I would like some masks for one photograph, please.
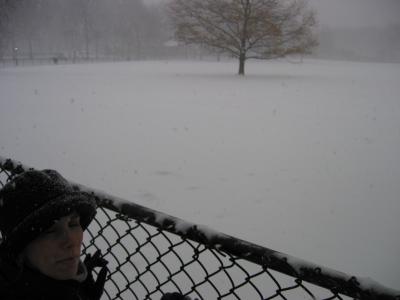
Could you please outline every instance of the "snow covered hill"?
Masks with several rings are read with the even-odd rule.
[[[205,224],[220,231],[352,274],[371,277],[389,286],[400,287],[400,222],[398,217],[400,213],[400,64],[381,64],[306,60],[300,65],[286,61],[248,62],[246,78],[236,76],[236,62],[164,61],[0,68],[0,154],[39,168],[57,168],[68,178],[193,222]]]

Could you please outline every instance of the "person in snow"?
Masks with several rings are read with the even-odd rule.
[[[102,295],[107,273],[106,261],[102,258],[100,252],[96,252],[93,256],[87,255],[84,261],[80,261],[83,233],[96,214],[96,203],[92,195],[77,190],[55,170],[45,170],[41,171],[29,170],[15,177],[0,190],[0,228],[2,239],[0,246],[0,298],[4,300],[14,299],[25,300],[48,299],[73,300],[98,300]],[[101,267],[96,282],[92,276],[92,272],[95,267]]]
[[[93,255],[88,254],[82,263],[80,259],[83,233],[93,219],[96,213],[96,203],[93,195],[77,190],[55,170],[45,170],[41,171],[29,170],[15,177],[0,190],[0,228],[2,239],[0,243],[0,299],[5,300],[51,300],[99,300],[103,292],[108,270],[106,266],[107,261],[102,258],[99,250]],[[160,300],[184,300],[191,299],[178,293],[167,293]],[[101,267],[96,280],[92,277],[92,272],[95,267]]]

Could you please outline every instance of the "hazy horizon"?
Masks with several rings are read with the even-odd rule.
[[[332,27],[383,27],[395,23],[400,23],[400,1],[394,0],[321,0],[307,0],[309,3],[317,12],[320,25]],[[144,3],[149,4],[165,3],[169,0],[143,0]]]

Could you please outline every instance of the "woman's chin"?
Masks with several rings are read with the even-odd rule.
[[[51,274],[54,279],[63,280],[67,280],[76,278],[78,270],[79,260],[79,256],[78,258],[74,258],[63,260],[57,263],[56,265],[57,267],[54,273],[55,274]]]

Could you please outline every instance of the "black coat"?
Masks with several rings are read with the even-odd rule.
[[[88,285],[86,281],[82,283],[75,280],[55,280],[38,272],[25,267],[22,270],[12,263],[6,262],[0,258],[0,299],[3,300],[83,300],[95,300],[99,299],[88,296]]]
[[[3,300],[92,300],[97,298],[88,296],[87,284],[72,280],[61,281],[50,278],[32,270],[26,269],[17,277],[19,278],[11,283],[0,273],[0,299]],[[166,293],[160,300],[190,300],[190,298],[177,293]],[[0,270],[4,271],[0,266]]]
[[[99,300],[104,288],[104,282],[107,271],[105,267],[100,271],[96,282],[94,281],[90,270],[88,270],[87,277],[82,283],[75,280],[57,280],[53,279],[27,267],[19,267],[13,260],[1,255],[1,248],[0,250],[0,299],[3,300],[90,300]],[[178,293],[168,293],[163,296],[161,300],[190,300],[190,298]],[[85,266],[88,263],[85,259]],[[97,260],[98,258],[93,259]]]

